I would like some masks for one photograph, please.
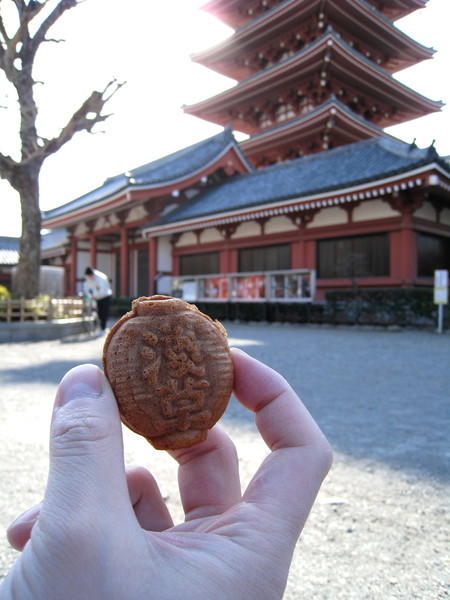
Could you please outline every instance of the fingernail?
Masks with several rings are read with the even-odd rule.
[[[81,397],[94,397],[100,395],[103,390],[102,373],[100,369],[94,365],[82,365],[71,370],[65,375],[59,387],[57,397],[57,401],[61,406]]]
[[[28,523],[33,523],[37,518],[41,510],[42,502],[28,509],[14,520],[6,529],[7,533],[11,529],[19,524]]]
[[[232,353],[237,353],[248,356],[248,354],[242,349],[238,347],[232,346],[231,345],[230,349]]]

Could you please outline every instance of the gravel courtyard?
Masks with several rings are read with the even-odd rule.
[[[297,391],[326,434],[335,451],[334,466],[321,490],[296,551],[284,600],[433,600],[450,598],[450,442],[450,333],[439,335],[431,331],[393,331],[294,325],[225,323],[232,343],[280,371]],[[18,514],[42,498],[47,472],[47,438],[51,408],[57,384],[68,369],[82,362],[100,363],[103,338],[81,337],[69,340],[1,345],[0,394],[0,578],[5,574],[17,553],[8,546],[3,530]],[[155,451],[142,439],[124,430],[126,462],[146,465],[157,477],[170,509],[177,519],[182,519],[176,484],[176,464],[164,453]],[[244,486],[267,451],[255,431],[252,416],[233,399],[221,423],[235,441],[239,452]]]

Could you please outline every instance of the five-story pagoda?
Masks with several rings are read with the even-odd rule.
[[[434,50],[423,46],[400,31],[392,22],[425,5],[426,0],[211,0],[201,7],[235,29],[235,34],[216,46],[195,55],[192,60],[238,81],[235,86],[213,97],[184,108],[185,112],[224,126],[230,125],[233,129],[249,136],[240,146],[254,166],[260,167],[369,138],[386,135],[383,129],[439,110],[442,103],[430,100],[401,83],[392,76],[395,72],[432,57]]]

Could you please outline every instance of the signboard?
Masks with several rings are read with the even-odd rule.
[[[448,304],[448,270],[435,270],[434,287],[434,304]]]
[[[213,301],[228,300],[229,294],[229,281],[228,277],[215,276],[211,277],[199,278],[199,296],[202,300]]]
[[[266,288],[265,286],[266,280],[264,275],[254,274],[248,274],[244,275],[237,275],[232,278],[232,300],[240,301],[265,300]]]

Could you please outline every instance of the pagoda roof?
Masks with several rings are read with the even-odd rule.
[[[183,107],[185,112],[224,126],[230,123],[230,109],[235,108],[239,110],[244,103],[251,103],[276,93],[284,86],[301,87],[301,81],[307,77],[316,75],[325,66],[329,77],[343,85],[349,85],[365,92],[375,103],[380,102],[396,108],[396,114],[380,121],[379,126],[385,127],[425,115],[440,110],[442,103],[428,99],[395,79],[379,67],[356,51],[330,28],[322,36],[292,57],[245,80],[217,95],[192,105]],[[232,124],[234,129],[250,134],[256,133],[258,127],[241,119],[235,119]]]
[[[420,149],[415,145],[383,138],[374,138],[296,159],[230,178],[223,183],[206,191],[192,201],[146,228],[145,233],[150,236],[168,234],[174,232],[235,222],[261,216],[284,214],[317,207],[337,205],[372,197],[380,197],[395,190],[398,181],[398,189],[405,189],[423,184],[420,174],[438,167],[448,181],[450,177],[450,167],[438,156],[434,147]]]
[[[341,144],[354,142],[373,137],[385,137],[395,140],[396,138],[387,134],[377,126],[356,114],[333,95],[328,101],[306,114],[261,131],[241,142],[240,147],[251,160],[253,156],[273,150],[276,154],[277,148],[291,144],[295,145],[317,133],[328,132],[340,138]]]
[[[246,4],[252,3],[252,0],[210,0],[202,5],[201,9],[215,16],[215,17],[229,26],[235,29],[239,27],[244,23],[252,19],[252,14],[248,14],[248,12],[243,10]]]
[[[234,29],[238,29],[248,22],[254,19],[256,15],[269,10],[273,2],[264,1],[257,3],[253,0],[210,0],[201,6],[201,9],[213,15],[218,19]],[[388,18],[394,20],[401,18],[426,5],[427,0],[368,0],[369,4],[375,7]],[[259,13],[255,9],[256,4],[260,5]],[[281,5],[288,3],[281,1],[277,3]]]
[[[422,8],[424,8],[428,0],[367,0],[368,3],[372,5],[385,14],[386,17],[394,21],[410,14],[416,10]]]
[[[149,198],[163,195],[188,187],[196,183],[204,176],[214,172],[218,168],[233,165],[235,171],[246,172],[253,169],[239,148],[230,128],[226,128],[221,132],[214,136],[139,167],[107,179],[102,186],[72,201],[43,213],[43,226],[47,228],[66,225],[68,221],[80,220],[85,215],[95,212],[115,209],[136,199]]]
[[[14,266],[18,264],[19,260],[19,256],[20,240],[18,237],[0,236],[0,266]]]
[[[241,80],[251,75],[256,71],[251,66],[236,62],[235,58],[254,51],[256,55],[263,44],[267,44],[271,40],[290,31],[294,31],[308,19],[316,18],[318,12],[324,12],[329,20],[337,27],[360,39],[362,30],[365,45],[374,49],[381,55],[390,57],[383,62],[383,68],[391,73],[415,64],[423,60],[431,58],[435,50],[422,45],[394,26],[390,20],[363,0],[325,0],[289,0],[279,4],[271,10],[260,15],[237,31],[230,37],[213,47],[197,53],[191,57],[193,61],[234,79]]]

